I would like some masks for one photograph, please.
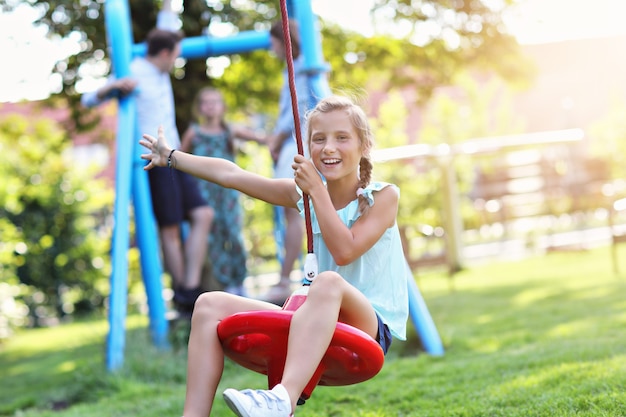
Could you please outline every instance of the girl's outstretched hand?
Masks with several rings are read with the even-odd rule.
[[[157,166],[163,167],[167,165],[167,158],[171,151],[167,144],[164,134],[163,127],[159,125],[158,132],[158,138],[154,138],[154,137],[145,133],[139,143],[151,152],[140,155],[141,158],[150,162],[144,167],[145,171]]]

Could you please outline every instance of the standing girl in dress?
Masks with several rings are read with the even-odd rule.
[[[226,188],[211,182],[201,181],[200,190],[204,199],[210,202],[215,214],[209,237],[209,256],[213,270],[213,276],[225,291],[239,295],[245,295],[243,282],[247,275],[246,262],[246,254],[242,234],[242,213],[237,190]],[[228,125],[225,120],[226,107],[221,91],[208,87],[200,90],[194,101],[193,112],[197,122],[190,125],[181,140],[181,150],[192,154],[225,159],[234,162],[236,151],[235,139],[264,143],[264,136],[250,129]]]
[[[327,350],[338,321],[344,322],[365,332],[379,342],[385,353],[393,336],[405,340],[408,305],[407,279],[411,276],[403,253],[396,218],[400,191],[394,185],[371,181],[372,166],[369,156],[373,141],[369,125],[362,109],[343,97],[330,97],[320,101],[308,116],[307,133],[310,160],[297,154],[292,165],[294,172],[293,178],[271,179],[246,171],[229,161],[217,158],[201,157],[171,150],[161,130],[157,138],[145,134],[140,143],[150,151],[141,157],[148,161],[145,170],[157,166],[166,166],[189,173],[202,179],[235,189],[272,204],[304,210],[302,192],[309,196],[314,245],[320,272],[310,286],[306,300],[294,313],[290,326],[286,360],[281,382],[270,390],[243,390],[227,389],[223,395],[229,407],[239,416],[290,416],[294,413],[297,401]],[[184,417],[207,417],[210,413],[224,364],[224,355],[216,328],[223,318],[242,311],[280,309],[277,305],[221,292],[209,292],[201,295],[195,306],[188,349],[188,371]]]

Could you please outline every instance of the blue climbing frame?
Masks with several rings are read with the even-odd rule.
[[[118,116],[116,181],[115,186],[116,198],[114,206],[114,227],[112,241],[112,265],[109,319],[110,328],[107,340],[106,365],[109,370],[120,368],[123,364],[124,354],[127,293],[130,205],[132,200],[136,230],[136,239],[141,257],[142,275],[148,300],[150,329],[155,346],[168,348],[167,336],[168,326],[165,315],[165,303],[162,296],[162,268],[159,256],[158,240],[146,172],[142,169],[145,163],[139,158],[142,151],[137,139],[144,133],[137,131],[135,99],[130,95],[120,99]],[[135,44],[132,37],[130,9],[126,0],[105,0],[105,20],[114,73],[117,78],[130,75],[130,63],[133,57],[145,54],[145,43]],[[317,20],[312,11],[310,0],[293,0],[287,2],[290,15],[298,21],[306,68],[315,74],[312,86],[316,97],[325,97],[331,93],[323,79],[329,66],[324,63]],[[204,58],[270,48],[269,31],[245,31],[227,38],[194,37],[183,39],[180,55],[185,58]],[[442,344],[434,324],[417,287],[414,282],[409,284],[410,315],[426,352],[435,355],[443,354]]]

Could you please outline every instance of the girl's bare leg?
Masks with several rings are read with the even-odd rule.
[[[338,320],[358,328],[376,338],[378,328],[376,314],[366,297],[335,272],[323,272],[316,277],[311,286],[305,303],[295,312],[291,323],[285,367],[281,383],[288,390],[293,410],[295,410],[297,400],[319,364],[329,345]]]
[[[271,304],[222,292],[208,292],[202,294],[196,302],[191,323],[191,330],[188,347],[188,363],[186,396],[183,415],[187,417],[209,417],[216,392],[223,371],[224,361],[224,354],[217,333],[217,325],[224,318],[238,312],[256,310],[281,309],[279,307]]]

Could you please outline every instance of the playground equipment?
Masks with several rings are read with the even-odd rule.
[[[151,203],[147,174],[143,169],[144,163],[140,158],[141,150],[137,140],[143,132],[138,132],[135,118],[136,106],[132,95],[120,98],[117,135],[116,198],[114,209],[115,224],[112,241],[112,269],[109,320],[110,327],[106,351],[106,366],[110,370],[122,367],[124,354],[128,264],[127,255],[129,247],[129,207],[132,199],[135,214],[136,238],[141,257],[142,278],[146,289],[149,311],[150,329],[155,346],[167,347],[167,323],[161,283],[162,270],[159,256],[158,241]],[[133,43],[129,6],[125,0],[107,0],[105,4],[105,21],[115,76],[119,78],[130,75],[130,63],[133,57],[145,54],[145,45]],[[330,93],[323,78],[328,66],[323,62],[319,34],[309,0],[292,0],[287,2],[290,15],[298,21],[306,69],[313,74],[311,84],[316,97],[324,97]],[[258,49],[270,49],[269,33],[262,31],[249,31],[225,38],[196,37],[183,39],[180,55],[185,58],[200,58],[246,52]],[[410,314],[426,352],[435,355],[443,355],[443,348],[435,326],[414,282],[409,287]]]
[[[256,372],[267,375],[268,379],[268,387],[273,387],[280,382],[284,369],[290,323],[293,313],[306,299],[306,286],[293,293],[280,311],[261,311],[237,313],[223,320],[218,327],[218,334],[227,356],[238,364]],[[300,396],[298,404],[302,404],[310,397],[313,390],[317,385],[336,386],[355,384],[371,378],[379,372],[384,363],[384,354],[379,344],[367,334],[351,326],[339,322],[326,354]]]

